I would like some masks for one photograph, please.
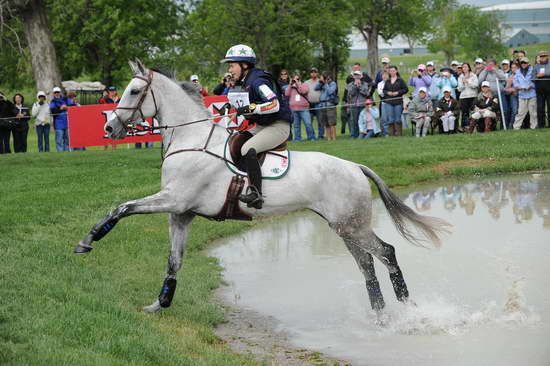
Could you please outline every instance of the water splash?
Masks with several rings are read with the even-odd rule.
[[[528,305],[522,289],[524,278],[513,281],[506,299],[502,304],[492,300],[480,305],[480,309],[473,309],[456,301],[452,301],[439,295],[434,295],[416,299],[416,304],[399,304],[398,307],[390,310],[378,320],[384,326],[379,329],[382,335],[394,334],[417,335],[438,335],[442,334],[455,335],[461,335],[476,327],[487,326],[503,326],[507,327],[530,326],[540,324],[542,318]]]

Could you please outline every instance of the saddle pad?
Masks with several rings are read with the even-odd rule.
[[[262,179],[279,179],[285,176],[290,166],[290,154],[289,150],[285,150],[281,151],[272,151],[266,152],[265,159],[261,167],[262,175]],[[224,157],[226,160],[226,165],[233,173],[247,177],[247,173],[240,170],[235,166],[227,161],[233,161],[229,148],[229,139],[227,139],[224,150]]]

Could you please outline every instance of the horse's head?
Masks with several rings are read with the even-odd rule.
[[[127,133],[135,123],[145,120],[145,118],[154,117],[158,111],[158,107],[153,90],[152,91],[153,72],[145,67],[137,58],[135,62],[129,61],[134,76],[124,91],[116,109],[111,114],[104,127],[108,137],[114,139],[122,139],[126,137]]]

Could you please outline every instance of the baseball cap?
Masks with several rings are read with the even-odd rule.
[[[390,63],[390,59],[387,57],[382,57],[381,62],[384,63]]]
[[[539,51],[538,55],[539,57],[542,56],[548,56],[548,52],[543,50]]]
[[[362,72],[358,70],[354,70],[356,71],[353,71],[353,75],[362,75]]]
[[[317,72],[318,74],[318,69],[315,67],[311,67],[310,70],[310,72]]]
[[[458,66],[460,63],[456,60],[454,60],[451,62],[451,66]]]
[[[59,87],[55,87],[52,89],[53,93],[57,92],[61,92],[61,89]]]
[[[190,81],[196,81],[194,80],[198,81],[199,79],[198,75],[193,74],[192,76],[191,74]]]
[[[504,59],[503,61],[502,59],[501,65],[504,64],[510,65],[510,61],[508,59]]]
[[[487,86],[485,87],[490,87],[490,82],[488,81],[483,81],[481,85],[481,87]]]
[[[38,99],[40,96],[46,97],[46,93],[43,91],[38,91],[37,96]]]
[[[420,87],[418,90],[419,94],[421,92],[427,93],[427,88],[425,87]]]
[[[483,59],[481,58],[476,58],[475,61],[475,63],[483,63]]]
[[[443,89],[444,94],[446,92],[447,92],[451,93],[452,91],[450,87],[449,86],[445,86]]]
[[[426,69],[426,65],[422,64],[419,64],[417,68],[419,69],[417,70],[424,70]]]
[[[109,86],[107,90],[111,91],[115,91],[118,89],[114,86]]]
[[[527,57],[523,57],[520,59],[520,63],[529,63],[529,59]]]
[[[365,101],[365,105],[366,104],[372,105],[373,104],[373,100],[369,98],[370,99],[366,99]]]
[[[429,61],[425,64],[428,66],[434,66],[434,62],[433,61]]]

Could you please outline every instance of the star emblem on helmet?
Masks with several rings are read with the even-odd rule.
[[[227,53],[227,55],[233,55],[233,48],[231,48]]]
[[[241,55],[246,55],[247,53],[246,49],[242,48],[241,48],[239,52],[240,52]]]

